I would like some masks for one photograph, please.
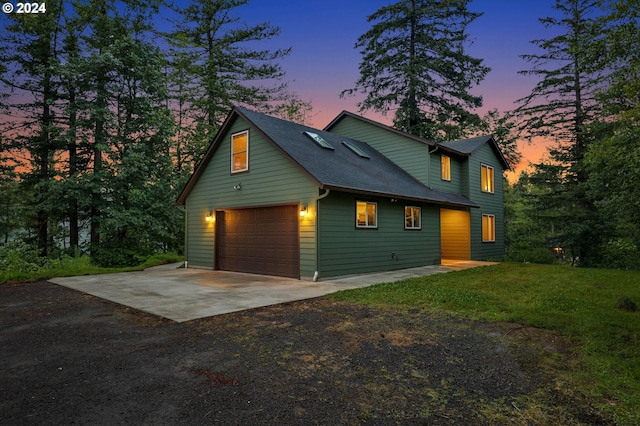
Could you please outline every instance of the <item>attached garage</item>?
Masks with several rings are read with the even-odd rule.
[[[267,207],[238,209],[226,209],[216,211],[216,257],[215,261],[216,269],[231,271],[300,278],[299,216],[299,205],[284,205]]]
[[[308,279],[317,279],[435,264],[442,260],[471,259],[499,259],[504,251],[502,182],[498,172],[492,177],[492,185],[482,185],[482,170],[500,172],[508,166],[491,135],[439,145],[349,113],[343,113],[323,131],[235,106],[227,117],[175,203],[185,206],[185,261],[189,268],[211,269]],[[450,160],[448,180],[440,179],[443,152]],[[365,222],[358,213],[362,205],[368,208]],[[484,216],[486,232],[482,238],[480,216]]]
[[[441,240],[441,258],[444,260],[467,260],[471,259],[470,228],[470,215],[468,211],[445,209],[440,209]]]

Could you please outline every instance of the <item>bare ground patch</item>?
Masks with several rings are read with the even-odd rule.
[[[0,344],[3,349],[0,414],[3,424],[178,424],[320,424],[325,425],[388,424],[607,424],[574,389],[563,389],[562,372],[576,366],[572,343],[547,331],[510,324],[484,324],[430,311],[371,308],[321,298],[246,311],[179,324],[47,283],[0,286]]]

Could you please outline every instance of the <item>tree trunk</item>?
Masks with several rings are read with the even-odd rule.
[[[48,225],[49,217],[49,213],[47,203],[47,198],[48,186],[50,178],[50,157],[52,145],[50,127],[53,121],[51,106],[54,102],[54,93],[51,80],[51,72],[49,67],[45,65],[45,70],[42,82],[43,90],[43,94],[42,119],[41,124],[42,128],[38,148],[38,199],[37,224],[38,246],[41,256],[45,257],[48,255],[49,241]],[[53,56],[49,50],[44,59],[43,63],[47,64]]]
[[[69,178],[74,179],[77,173],[77,146],[76,142],[77,132],[76,94],[74,87],[69,87],[69,102],[70,106],[69,125],[69,130],[67,146],[69,158]],[[78,222],[79,218],[78,211],[78,201],[75,195],[75,191],[73,191],[69,201],[69,232],[70,250],[75,255],[79,246],[79,229]]]
[[[104,116],[107,108],[105,95],[106,85],[104,77],[99,73],[97,80],[96,95],[96,112],[93,154],[94,158],[93,173],[95,181],[91,199],[90,218],[91,216],[90,227],[91,257],[96,256],[100,243],[100,220],[101,212],[100,207],[102,200],[102,196],[101,192],[102,186],[102,151],[106,143],[105,123]]]
[[[410,41],[409,64],[409,74],[408,107],[408,132],[420,136],[418,126],[419,122],[418,117],[418,106],[416,90],[417,85],[418,85],[416,73],[416,49],[415,45],[417,21],[416,18],[416,9],[415,0],[412,0],[410,22]]]

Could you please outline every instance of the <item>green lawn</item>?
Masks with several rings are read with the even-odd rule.
[[[629,312],[618,309],[615,304],[619,297],[626,296],[640,305],[640,272],[576,268],[561,266],[504,263],[498,265],[418,278],[336,293],[330,297],[361,304],[439,309],[485,321],[504,321],[542,328],[560,333],[578,344],[578,368],[571,371],[569,376],[570,386],[585,392],[592,401],[619,424],[640,424],[640,312]]]

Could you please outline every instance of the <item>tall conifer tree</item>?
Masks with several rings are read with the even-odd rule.
[[[606,75],[607,87],[599,96],[606,119],[592,128],[599,134],[592,143],[585,157],[585,162],[588,172],[587,195],[597,208],[607,225],[607,233],[603,235],[599,262],[602,266],[640,269],[640,4],[632,0],[613,0],[607,2],[606,14],[600,18],[605,30],[605,49],[596,49],[598,54],[605,55],[612,72]]]
[[[517,101],[520,105],[514,112],[520,120],[521,130],[530,137],[546,137],[555,141],[556,145],[548,150],[548,159],[535,166],[535,171],[531,176],[531,181],[542,189],[537,200],[540,207],[556,218],[556,222],[550,224],[556,239],[553,243],[565,246],[577,260],[586,263],[597,240],[597,225],[593,207],[586,197],[585,186],[588,177],[583,160],[589,144],[593,138],[589,131],[589,125],[601,118],[601,107],[595,98],[602,85],[602,76],[605,65],[602,54],[597,52],[603,36],[603,30],[597,17],[601,0],[557,0],[554,9],[559,13],[554,17],[543,18],[539,20],[546,28],[561,33],[551,38],[532,41],[539,49],[541,53],[522,55],[524,59],[532,64],[532,68],[520,73],[541,78],[529,95]]]
[[[361,111],[370,109],[384,113],[394,111],[394,126],[410,133],[437,140],[450,140],[465,136],[467,127],[480,123],[480,119],[472,110],[482,106],[482,97],[470,93],[471,88],[482,81],[490,69],[482,64],[482,59],[470,57],[465,51],[469,44],[468,25],[482,14],[467,10],[470,0],[402,0],[380,9],[367,18],[373,24],[371,29],[359,37],[355,47],[361,49],[360,77],[353,88],[342,92],[343,96],[361,92],[367,95],[359,105]]]
[[[47,14],[9,14],[12,23],[3,37],[3,47],[0,60],[6,65],[6,72],[2,78],[4,83],[14,91],[22,101],[12,103],[10,113],[16,118],[10,125],[13,129],[11,140],[5,143],[16,152],[25,152],[29,163],[27,170],[22,176],[26,184],[23,189],[34,198],[31,201],[37,235],[37,245],[41,254],[46,256],[52,244],[52,237],[49,232],[50,222],[51,201],[48,190],[54,181],[55,154],[57,150],[57,138],[58,130],[55,119],[59,80],[56,74],[56,69],[58,62],[58,38],[60,34],[59,22],[62,12],[62,1],[54,1],[47,5]]]
[[[180,99],[183,114],[182,121],[195,130],[185,136],[191,139],[185,153],[192,152],[192,158],[198,159],[235,103],[265,110],[287,86],[280,81],[285,75],[277,61],[289,54],[290,49],[267,50],[254,48],[254,42],[271,39],[279,35],[280,29],[266,22],[251,25],[241,21],[239,9],[249,0],[195,0],[185,7],[177,10],[183,19],[170,36],[170,40],[178,54],[174,55],[172,64],[174,68],[172,75],[178,78],[173,85],[189,95]]]

